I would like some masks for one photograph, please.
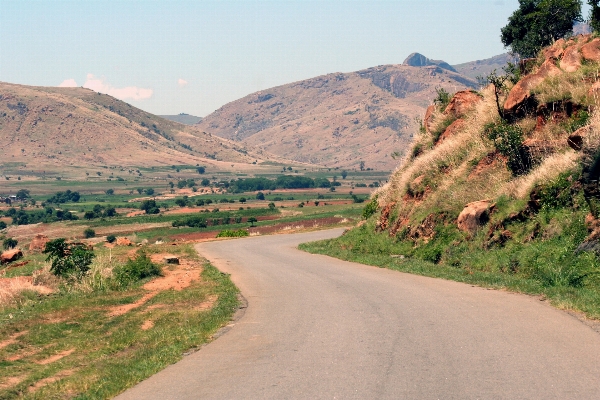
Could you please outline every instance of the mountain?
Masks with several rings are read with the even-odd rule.
[[[199,123],[202,119],[203,118],[183,113],[179,113],[181,114],[173,115],[159,115],[159,116],[168,120],[176,122],[187,125],[193,125]]]
[[[416,66],[414,67],[436,66],[454,72],[458,72],[450,65],[442,60],[434,60],[430,59],[419,53],[413,53],[407,57],[403,63],[403,65]]]
[[[203,132],[197,128],[179,124],[145,112],[110,96],[82,88],[36,87],[5,83],[0,83],[0,165],[25,165],[38,171],[58,171],[105,166],[138,167],[169,165],[195,165],[199,163],[215,163],[219,161],[236,162],[251,162],[260,157],[249,155],[243,145],[230,142]]]
[[[485,77],[495,69],[501,75],[503,72],[502,68],[507,65],[508,62],[517,62],[516,58],[507,53],[506,53],[486,59],[480,60],[454,65],[453,68],[459,73],[472,79],[476,80],[480,76]]]
[[[469,88],[476,88],[478,84],[474,80],[436,65],[420,67],[405,65],[385,65],[349,73],[334,73],[257,92],[225,105],[203,119],[197,126],[200,130],[253,147],[259,148],[287,159],[331,167],[358,168],[362,160],[365,167],[380,170],[392,170],[397,164],[396,158],[404,153],[410,144],[418,123],[415,118],[421,116],[436,94],[436,88],[443,88],[452,93]]]

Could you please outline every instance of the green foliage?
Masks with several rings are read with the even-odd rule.
[[[16,248],[16,247],[18,244],[18,240],[17,240],[13,238],[7,238],[3,240],[3,248],[7,250],[10,249]]]
[[[155,200],[143,200],[140,206],[140,209],[145,211],[146,214],[158,214],[160,211],[157,205]]]
[[[259,200],[265,200],[265,198],[264,193],[260,192],[259,191],[256,195],[256,199]]]
[[[539,199],[540,206],[542,210],[547,210],[563,208],[570,208],[573,204],[573,195],[571,190],[573,179],[570,173],[563,173],[556,179],[542,185],[538,185],[534,190],[534,191]]]
[[[44,210],[34,211],[27,211],[21,210],[17,211],[16,209],[12,208],[7,211],[6,215],[12,217],[13,224],[20,225],[24,225],[33,224],[41,222],[47,223],[65,220],[78,220],[77,216],[68,211],[59,210],[55,210],[47,206]]]
[[[154,195],[154,191],[155,192],[153,188],[146,188],[148,189],[144,189],[146,190],[144,191],[146,195],[150,196]]]
[[[96,236],[96,234],[94,230],[90,228],[88,228],[83,231],[85,239],[86,238],[92,238]]]
[[[74,277],[79,279],[89,270],[89,266],[95,256],[92,250],[89,250],[84,244],[68,244],[64,238],[60,238],[47,242],[43,254],[48,254],[46,261],[51,261],[51,272],[57,276],[66,277]]]
[[[204,166],[200,166],[197,168],[197,172],[200,174],[204,174],[206,170]]]
[[[498,75],[495,69],[485,77],[477,77],[477,79],[482,86],[489,84],[493,85],[494,89],[495,102],[499,116],[504,120],[506,119],[501,98],[508,90],[506,83],[507,80],[517,83],[520,77],[520,72],[516,64],[508,63],[507,67],[503,67],[505,71],[511,71],[506,75]]]
[[[122,286],[126,286],[146,278],[156,276],[162,276],[161,267],[153,263],[145,253],[142,252],[137,255],[135,259],[129,259],[126,264],[123,265],[114,269],[113,272],[115,280]]]
[[[28,198],[30,198],[30,191],[26,189],[20,189],[16,194],[16,198],[20,200],[25,200]]]
[[[450,102],[452,97],[444,88],[436,88],[436,96],[433,101],[436,106],[438,106],[438,108],[442,110],[446,108]]]
[[[581,0],[519,0],[519,7],[509,18],[508,24],[501,29],[501,40],[505,47],[509,47],[513,53],[517,54],[522,58],[535,57],[542,48],[551,44],[556,40],[572,33],[573,21],[581,21]]]
[[[241,229],[237,230],[224,230],[219,232],[217,236],[218,238],[223,237],[242,237],[249,236],[249,235],[248,231]]]
[[[590,115],[587,111],[583,110],[579,110],[576,114],[575,112],[572,117],[562,122],[561,125],[568,133],[571,133],[582,127],[587,125],[589,121]]]
[[[363,210],[362,215],[363,219],[367,219],[369,218],[377,212],[378,206],[377,196],[376,196],[368,203],[367,203]]]
[[[268,206],[270,210],[274,210],[276,207],[275,203],[271,202],[268,205]]]
[[[185,226],[196,228],[205,228],[208,226],[207,222],[205,218],[196,216],[176,220],[172,222],[172,226],[174,227],[178,227]]]
[[[508,169],[515,175],[520,175],[526,173],[531,167],[531,161],[529,156],[523,146],[523,133],[520,127],[515,124],[509,124],[504,121],[496,123],[489,123],[484,128],[484,134],[489,140],[493,141],[495,147],[498,152],[508,158],[507,165]]]
[[[116,236],[114,234],[110,234],[109,236],[108,234],[106,239],[108,243],[114,243],[116,240]]]
[[[439,123],[434,130],[431,131],[432,136],[433,140],[434,143],[438,141],[441,136],[450,125],[456,121],[456,119],[454,116],[450,115],[451,116],[448,116]],[[417,146],[416,145],[413,149],[413,155],[415,151]]]
[[[600,11],[599,0],[586,0],[590,8],[588,19],[588,23],[594,32],[600,32]]]
[[[48,203],[60,204],[70,202],[77,202],[80,200],[80,196],[79,192],[73,192],[70,190],[68,190],[64,192],[58,192],[53,196],[48,199],[47,200]]]
[[[7,225],[4,221],[0,221],[0,230],[4,229],[8,226]]]
[[[247,221],[248,222],[252,225],[250,226],[254,226],[254,223],[258,222],[257,218],[253,217],[249,217]]]

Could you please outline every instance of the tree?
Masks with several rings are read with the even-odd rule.
[[[257,219],[254,217],[249,217],[247,221],[248,222],[250,223],[253,228],[255,222],[257,222]]]
[[[185,207],[187,204],[186,200],[182,199],[183,198],[179,198],[175,200],[176,205],[178,205],[180,207]]]
[[[240,203],[244,203],[248,200],[244,197],[241,197],[239,200]]]
[[[275,203],[271,202],[268,205],[268,206],[270,210],[274,210],[276,207]]]
[[[92,229],[90,228],[88,228],[83,231],[85,239],[86,238],[92,238],[96,236],[96,232]]]
[[[90,220],[96,218],[96,214],[92,211],[86,211],[84,214],[84,218],[88,220]]]
[[[343,170],[341,174],[342,178],[342,179],[346,179],[346,178],[348,174],[346,170]]]
[[[114,195],[114,189],[108,189],[104,192],[108,195]]]
[[[197,168],[197,172],[200,174],[204,174],[205,172],[205,168],[204,166],[200,166]]]
[[[64,238],[60,238],[47,242],[43,254],[48,254],[46,261],[51,261],[51,266],[50,271],[57,276],[67,276],[73,274],[76,278],[80,278],[89,270],[89,266],[95,256],[92,250],[89,250],[87,246],[82,244],[68,244]]]
[[[519,8],[509,17],[508,24],[501,29],[501,40],[505,47],[510,48],[513,53],[517,54],[522,58],[528,58],[535,57],[542,48],[551,44],[556,40],[564,37],[572,31],[574,21],[582,21],[581,12],[581,0],[519,0]]]
[[[264,193],[260,192],[258,192],[256,196],[256,199],[259,200],[265,200],[265,198]]]
[[[145,190],[142,188],[138,188],[136,189],[138,193],[139,194],[143,194],[141,193]]]
[[[19,200],[24,200],[30,197],[30,191],[26,189],[20,189],[16,194],[16,198]]]
[[[156,200],[145,200],[140,204],[140,209],[145,211],[146,214],[158,214],[160,211],[155,201]]]
[[[4,239],[3,244],[3,248],[6,249],[6,250],[15,248],[18,244],[18,242],[16,239],[10,238],[6,238],[8,239]]]
[[[0,230],[4,229],[8,226],[7,225],[4,221],[0,221]]]
[[[146,195],[151,196],[154,194],[154,189],[152,188],[149,188],[145,189],[145,191]]]
[[[588,19],[588,23],[592,29],[592,30],[596,32],[600,32],[600,0],[588,0],[587,2],[590,7],[590,10]]]
[[[364,171],[365,166],[365,162],[364,161],[360,161],[359,166],[360,170],[363,171]]]

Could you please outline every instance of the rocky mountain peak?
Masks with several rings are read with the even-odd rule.
[[[450,65],[442,60],[434,60],[430,59],[423,55],[415,52],[411,54],[404,60],[403,65],[406,65],[416,67],[436,66],[454,72],[458,72]]]

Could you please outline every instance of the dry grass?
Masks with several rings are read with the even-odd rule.
[[[569,100],[579,104],[586,105],[594,104],[594,99],[589,96],[588,92],[591,82],[597,82],[600,77],[600,66],[595,65],[584,65],[578,71],[570,73],[564,73],[559,75],[546,78],[534,91],[537,99],[541,104]]]

